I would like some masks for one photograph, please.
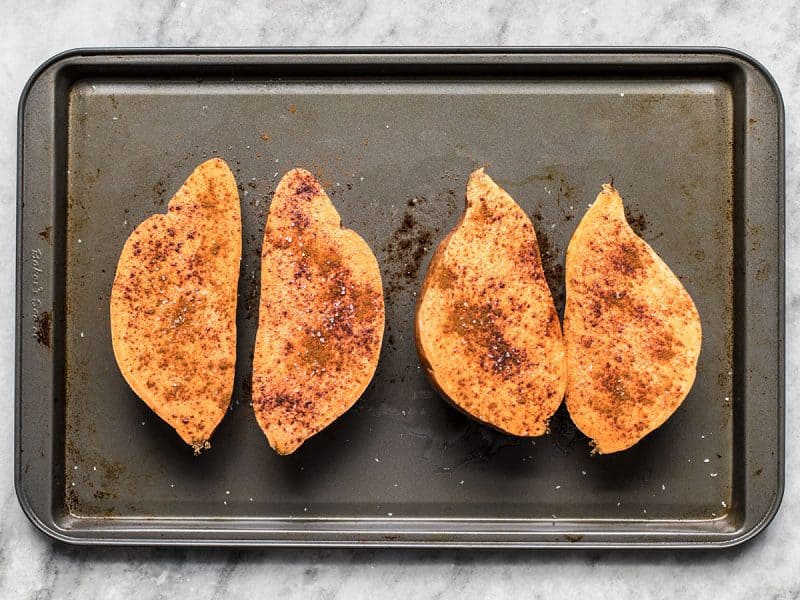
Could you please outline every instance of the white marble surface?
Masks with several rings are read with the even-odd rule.
[[[134,1],[117,3],[109,0],[16,2],[0,1],[0,75],[0,276],[0,395],[6,417],[0,420],[0,495],[0,598],[188,598],[195,599],[260,596],[345,598],[390,597],[509,597],[550,598],[559,596],[625,598],[690,597],[800,599],[800,481],[793,472],[800,464],[800,413],[792,402],[798,391],[800,280],[800,210],[797,203],[800,190],[800,37],[800,0],[762,3],[741,0],[640,2],[593,0],[578,4],[511,1],[369,2],[362,0],[255,2]],[[782,88],[787,113],[787,470],[788,476],[784,503],[774,523],[758,539],[740,548],[721,552],[571,552],[547,553],[371,551],[326,550],[282,551],[78,549],[52,543],[32,527],[19,509],[13,490],[13,305],[16,105],[22,86],[33,69],[48,56],[73,46],[380,45],[729,45],[754,55],[769,68]]]

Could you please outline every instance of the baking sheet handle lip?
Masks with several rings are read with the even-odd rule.
[[[287,549],[292,548],[407,548],[427,550],[433,549],[512,550],[566,550],[577,549],[662,551],[667,550],[725,550],[733,548],[751,540],[764,529],[765,525],[740,535],[720,540],[674,541],[654,541],[634,542],[622,540],[600,540],[572,541],[560,540],[544,541],[540,540],[500,541],[460,540],[462,539],[432,541],[420,538],[405,538],[401,535],[392,534],[393,539],[364,538],[338,539],[299,539],[273,538],[257,539],[201,537],[191,538],[140,537],[136,538],[82,537],[69,534],[55,525],[51,525],[37,518],[33,512],[23,511],[34,526],[52,540],[66,545],[82,547],[104,547],[111,546],[134,547],[164,547],[253,548],[266,547]]]
[[[17,116],[16,197],[16,247],[15,296],[14,357],[15,371],[14,382],[15,398],[14,421],[14,487],[16,498],[23,513],[33,526],[52,539],[60,539],[64,537],[57,530],[55,523],[51,523],[35,511],[23,487],[22,457],[21,452],[22,402],[21,384],[22,379],[22,345],[23,275],[23,265],[24,257],[22,245],[23,229],[23,181],[24,115],[25,107],[30,90],[45,71],[68,55],[75,56],[72,50],[55,55],[40,65],[33,73],[24,86],[20,97]]]
[[[261,54],[290,55],[295,54],[318,55],[344,54],[349,55],[370,54],[403,55],[428,54],[433,56],[450,54],[457,55],[484,54],[591,54],[602,55],[625,54],[724,55],[744,62],[764,76],[776,97],[782,115],[784,104],[782,94],[776,80],[765,66],[752,56],[740,50],[724,46],[507,46],[467,46],[459,47],[437,46],[430,47],[418,46],[392,47],[358,46],[347,47],[323,46],[273,47],[269,46],[197,47],[176,46],[172,47],[77,47],[57,53],[44,60],[32,73],[22,90],[19,103],[21,111],[30,89],[41,74],[53,66],[68,59],[84,56],[98,56],[169,55],[192,54],[206,55],[223,54],[239,55],[248,54]]]
[[[785,347],[786,341],[785,298],[785,237],[786,219],[785,206],[786,200],[785,183],[785,105],[781,90],[776,80],[769,70],[759,61],[749,54],[733,48],[722,47],[718,50],[732,58],[742,61],[765,80],[775,100],[776,105],[778,150],[776,158],[777,175],[778,225],[778,310],[777,321],[779,338],[777,345],[778,390],[777,403],[777,438],[776,443],[777,477],[775,493],[765,512],[748,528],[744,529],[731,541],[730,546],[737,546],[752,540],[764,531],[774,520],[782,505],[785,492],[785,438],[786,434],[785,407]]]

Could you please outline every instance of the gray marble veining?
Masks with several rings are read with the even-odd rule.
[[[800,482],[792,470],[800,464],[800,413],[792,404],[800,383],[800,319],[800,217],[800,121],[796,117],[800,103],[800,1],[754,3],[737,0],[702,2],[673,0],[657,3],[589,0],[583,3],[547,3],[510,0],[377,3],[364,0],[255,2],[136,1],[115,3],[99,0],[27,3],[2,1],[0,91],[0,285],[0,380],[6,417],[0,420],[0,457],[4,466],[0,474],[0,598],[191,598],[195,600],[247,596],[350,598],[394,597],[512,597],[551,598],[561,595],[616,598],[698,597],[791,599],[800,597]],[[78,549],[51,543],[28,523],[17,504],[13,489],[13,306],[16,104],[23,84],[35,67],[50,55],[73,46],[111,46],[496,45],[718,45],[738,48],[758,58],[774,75],[782,89],[786,107],[787,195],[787,483],[784,503],[774,523],[755,541],[732,551],[661,553],[590,552],[543,553],[308,550],[281,551],[130,549]]]

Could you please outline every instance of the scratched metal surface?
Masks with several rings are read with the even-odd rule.
[[[406,523],[430,521],[462,520],[465,533],[480,519],[497,521],[500,532],[566,534],[562,541],[599,540],[644,541],[665,532],[684,532],[671,541],[707,541],[736,532],[748,518],[742,459],[747,414],[736,403],[757,402],[743,393],[734,347],[746,338],[734,304],[746,281],[769,294],[780,281],[776,228],[750,223],[745,214],[764,201],[735,195],[743,160],[742,141],[761,115],[741,128],[744,89],[723,71],[682,71],[679,78],[636,73],[557,70],[540,77],[517,73],[349,75],[333,68],[293,78],[291,69],[237,75],[234,59],[230,76],[193,77],[193,69],[103,72],[79,68],[60,87],[63,166],[50,175],[62,182],[63,206],[53,212],[53,230],[31,228],[28,237],[59,255],[61,286],[47,336],[55,372],[62,374],[63,406],[55,405],[52,432],[52,521],[86,541],[159,539],[191,541],[193,527],[230,531],[224,541],[277,539],[271,529],[294,528],[308,544],[326,539],[308,530],[336,526],[336,520],[379,522],[384,542],[411,540]],[[437,397],[420,370],[413,339],[413,306],[433,248],[458,221],[468,172],[482,165],[533,217],[559,312],[563,311],[563,256],[573,230],[604,182],[612,178],[625,199],[632,224],[682,279],[698,306],[705,332],[695,385],[683,405],[665,425],[625,454],[594,457],[562,407],[552,420],[551,434],[531,441],[509,437],[473,423]],[[231,409],[213,437],[211,450],[198,457],[131,392],[117,369],[111,348],[107,305],[117,258],[127,235],[148,215],[166,210],[166,203],[197,163],[217,155],[230,163],[240,185],[244,241],[239,296],[237,373]],[[250,409],[249,376],[257,317],[260,243],[271,195],[281,175],[294,165],[309,168],[321,179],[347,226],[359,232],[376,252],[385,284],[388,329],[375,379],[354,408],[290,457],[279,457],[268,447]],[[736,276],[745,257],[736,239],[761,249],[774,260]],[[780,436],[774,423],[771,445],[752,450],[774,463]],[[778,463],[757,466],[773,476],[772,494],[778,494]],[[151,524],[165,520],[186,531],[174,535]],[[623,538],[637,527],[644,535]]]

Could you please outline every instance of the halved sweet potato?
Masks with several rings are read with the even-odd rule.
[[[694,382],[702,336],[700,319],[693,301],[680,281],[650,246],[633,232],[625,218],[622,200],[615,187],[606,184],[574,233],[568,248],[566,263],[566,305],[564,323],[568,378],[566,402],[570,414],[577,427],[593,440],[596,453],[611,453],[627,449],[664,423],[681,404]]]
[[[502,431],[520,436],[539,436],[547,431],[548,421],[562,401],[565,385],[565,356],[559,320],[543,270],[535,231],[529,218],[507,193],[480,169],[472,173],[467,186],[466,209],[460,221],[441,243],[433,256],[420,293],[416,315],[416,337],[418,353],[429,378],[445,399],[467,414]]]
[[[289,454],[348,410],[364,392],[376,369],[384,330],[384,305],[381,277],[376,258],[367,244],[356,232],[342,227],[339,214],[318,182],[308,171],[299,168],[289,171],[280,181],[271,204],[262,247],[260,310],[253,365],[253,406],[256,417],[270,444],[279,454]]]
[[[241,220],[239,198],[234,178],[226,163],[217,157],[198,166],[170,201],[167,214],[154,214],[135,228],[123,247],[111,292],[110,309],[111,330],[114,353],[122,374],[135,393],[160,417],[174,428],[181,438],[198,452],[209,445],[209,439],[226,412],[230,402],[235,369],[237,287],[241,254]]]

